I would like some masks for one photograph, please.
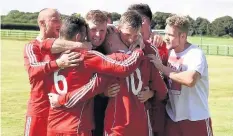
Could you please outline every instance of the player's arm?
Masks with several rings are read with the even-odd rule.
[[[154,91],[155,93],[155,95],[157,99],[158,100],[162,101],[162,100],[166,99],[168,90],[166,84],[161,76],[161,74],[160,74],[158,69],[151,64],[151,68],[150,83],[150,90]]]
[[[58,53],[65,52],[63,51],[77,49],[84,50],[82,49],[87,50],[93,49],[92,48],[92,44],[89,42],[77,42],[71,41],[60,39],[46,39],[48,40],[44,40],[41,44],[42,47],[41,47],[43,51],[54,53],[52,54]]]
[[[51,105],[55,105],[64,106],[67,108],[71,108],[77,104],[78,103],[83,102],[89,99],[94,97],[96,95],[103,93],[103,92],[105,89],[106,86],[110,81],[112,79],[107,76],[98,74],[95,74],[90,80],[88,83],[81,87],[71,92],[68,92],[64,95],[51,94],[50,92],[49,97]],[[56,97],[57,96],[59,97]],[[56,98],[53,98],[54,97]]]
[[[166,67],[168,60],[168,49],[166,48],[166,44],[164,41],[162,45],[157,47],[161,60],[164,66],[165,65]]]
[[[147,46],[146,51],[147,49],[147,54],[153,54],[153,56],[157,58],[157,59],[161,61],[161,57],[159,51],[157,47],[153,45],[149,45],[151,46]],[[160,70],[159,72],[161,77],[164,78],[164,76],[162,72]],[[143,41],[146,42],[148,41]]]
[[[59,65],[57,64],[56,60],[51,61],[43,62],[43,54],[41,52],[40,48],[38,46],[31,44],[26,44],[24,50],[24,60],[25,66],[28,72],[30,78],[39,77],[44,77],[44,75],[59,69]]]
[[[136,69],[139,65],[141,61],[144,57],[144,54],[141,49],[135,49],[137,50],[133,51],[131,55],[129,55],[122,53],[114,53],[110,55],[106,56],[98,52],[94,51],[89,51],[87,52],[91,54],[91,57],[85,59],[84,63],[85,67],[94,71],[94,72],[101,73],[112,76],[117,77],[124,77],[122,78],[129,76],[132,72],[136,70]]]
[[[151,62],[154,63],[155,67],[156,67],[160,70],[167,76],[172,80],[182,84],[183,85],[190,87],[192,87],[196,84],[197,80],[199,80],[204,73],[204,68],[207,67],[206,61],[204,57],[203,52],[202,54],[201,51],[195,53],[195,58],[189,61],[192,61],[188,67],[187,71],[184,71],[178,72],[169,67],[165,66],[158,60],[152,56],[150,57],[152,58]]]
[[[177,72],[173,71],[170,67],[162,66],[163,71],[165,74],[167,76],[172,80],[182,84],[183,85],[190,87],[193,87],[196,83],[199,78],[200,80],[200,73],[194,70],[190,71]]]
[[[36,45],[30,44],[26,44],[24,50],[24,61],[27,72],[28,70],[29,77],[30,79],[35,77],[39,78],[43,78],[45,74],[46,75],[59,69],[60,68],[70,67],[73,66],[77,66],[77,64],[76,64],[78,60],[79,54],[73,53],[66,54],[62,54],[58,59],[54,60],[47,61],[45,62],[43,61],[44,55],[42,52],[40,47]]]

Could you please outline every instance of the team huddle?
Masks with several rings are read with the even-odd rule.
[[[91,10],[86,14],[85,18],[73,16],[70,16],[61,21],[59,12],[54,9],[47,8],[40,11],[38,17],[38,23],[40,30],[39,36],[34,40],[25,45],[24,54],[24,64],[29,76],[29,80],[31,87],[30,97],[28,103],[24,136],[31,136],[147,136],[213,136],[210,116],[208,106],[209,83],[208,82],[208,68],[205,56],[201,49],[187,41],[187,37],[189,26],[189,22],[187,18],[182,16],[174,15],[166,19],[165,40],[159,35],[151,31],[151,27],[152,13],[150,7],[146,4],[132,4],[125,13],[123,13],[117,26],[111,25],[111,18],[107,12],[98,10]]]

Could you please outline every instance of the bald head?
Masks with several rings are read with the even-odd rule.
[[[38,21],[37,19],[39,25],[40,25],[40,21],[46,20],[53,17],[55,15],[60,13],[55,9],[49,8],[44,8],[46,9],[42,9],[39,13],[38,17]]]
[[[50,8],[46,8],[44,9],[39,12],[38,19],[38,23],[41,33],[43,33],[44,37],[51,38],[58,37],[61,24],[60,16],[59,12],[55,9]]]

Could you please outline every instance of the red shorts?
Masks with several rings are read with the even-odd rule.
[[[26,116],[26,120],[24,134],[26,136],[46,136],[47,132],[47,122],[48,118],[46,117],[42,117],[30,116]]]
[[[78,134],[77,133],[75,134],[59,133],[58,131],[58,133],[56,132],[47,132],[47,136],[92,136],[92,131],[85,131],[87,132],[82,132]]]
[[[133,118],[130,123],[126,125],[121,122],[120,123],[116,122],[120,120],[121,119],[116,120],[114,126],[115,127],[105,125],[104,132],[104,136],[148,136],[150,132],[148,124],[148,116],[145,116],[141,118],[133,117]],[[132,113],[131,116],[133,115]]]
[[[169,117],[166,122],[166,126],[165,131],[166,135],[164,136],[213,136],[213,134],[211,120],[210,118],[204,120],[194,121],[185,120],[177,122],[172,121]]]
[[[158,102],[152,104],[152,108],[150,109],[150,113],[151,117],[150,115],[151,124],[154,134],[154,136],[164,136],[164,131],[166,119],[166,113],[165,104],[161,103],[163,102],[158,101]]]

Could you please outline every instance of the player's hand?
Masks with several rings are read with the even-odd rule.
[[[83,42],[81,46],[83,48],[87,50],[92,50],[93,46],[91,42]],[[79,48],[80,48],[80,47],[79,46]]]
[[[135,48],[139,46],[141,48],[139,49],[144,49],[145,45],[143,41],[143,38],[141,34],[139,34],[137,41],[131,45],[130,44],[129,50],[133,51]]]
[[[152,45],[159,47],[163,45],[163,37],[157,33],[156,32],[152,32],[150,36],[150,40],[149,38],[150,43],[152,43]]]
[[[116,83],[114,84],[113,84],[110,86],[108,88],[104,93],[105,96],[109,97],[113,97],[117,96],[117,94],[120,90],[120,85]]]
[[[48,94],[49,98],[50,104],[52,108],[56,108],[61,106],[58,101],[59,95],[54,93],[50,93]]]
[[[161,69],[163,65],[161,60],[153,54],[148,54],[147,57],[148,57],[152,60],[149,61],[154,64],[154,65],[157,69]]]
[[[144,91],[139,92],[139,94],[137,96],[140,102],[143,103],[145,102],[152,97],[153,97],[154,93],[153,91],[150,91],[149,87],[144,87]]]
[[[67,51],[63,53],[62,53],[60,57],[56,60],[57,65],[61,68],[72,67],[77,66],[82,62],[84,58],[80,53],[76,52],[73,52]]]

